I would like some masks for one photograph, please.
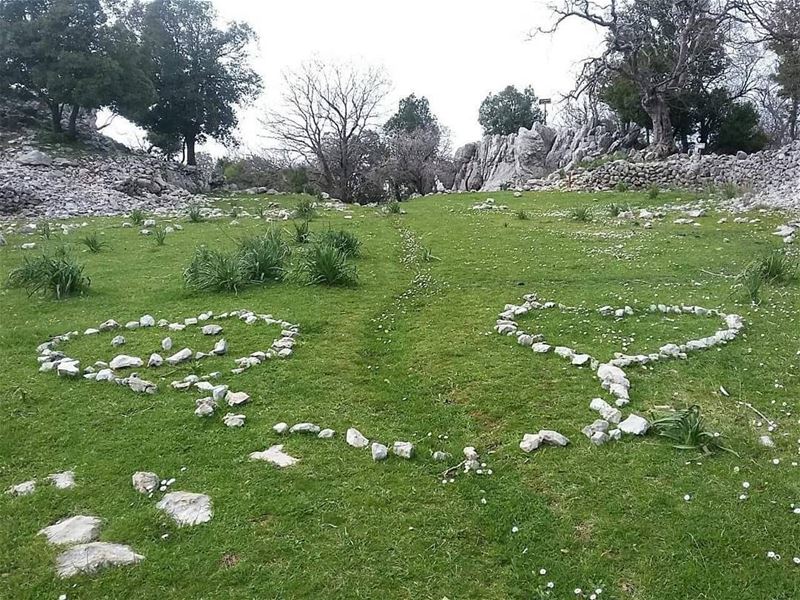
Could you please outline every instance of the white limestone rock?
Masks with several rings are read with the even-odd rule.
[[[133,391],[137,393],[155,394],[157,391],[157,385],[150,381],[139,378],[137,374],[132,374],[127,380],[128,387]]]
[[[192,349],[185,348],[171,356],[166,359],[166,362],[170,365],[174,366],[191,359],[193,355]]]
[[[523,438],[519,445],[520,449],[524,452],[529,453],[539,448],[542,442],[541,435],[535,434],[525,433]]]
[[[232,428],[239,427],[243,427],[245,420],[245,415],[232,413],[228,413],[223,417],[223,421],[226,426]]]
[[[126,342],[124,336],[119,335],[117,336],[116,336],[112,339],[111,344],[114,347],[118,347],[124,345]]]
[[[235,392],[227,391],[225,398],[228,405],[232,407],[239,406],[246,403],[250,400],[250,396],[244,392]]]
[[[221,356],[226,354],[228,349],[228,345],[225,339],[219,339],[215,344],[211,352],[212,355]]]
[[[75,486],[74,472],[70,470],[51,474],[47,478],[57,489],[69,489]]]
[[[392,448],[393,453],[397,456],[407,459],[411,459],[413,455],[414,450],[414,446],[411,442],[401,441],[395,441]]]
[[[156,507],[164,512],[168,515],[180,526],[191,526],[207,522],[211,520],[213,513],[211,498],[207,495],[203,494],[180,491],[167,493],[157,504]]]
[[[172,344],[173,344],[171,337],[167,337],[162,340],[161,345],[161,346],[164,351],[168,351],[172,348]]]
[[[35,492],[36,484],[36,480],[29,480],[12,486],[6,490],[6,493],[13,496],[25,496],[33,494]]]
[[[636,435],[642,435],[646,434],[650,426],[648,421],[642,417],[635,414],[631,414],[626,419],[619,423],[619,429],[624,433]]]
[[[333,429],[327,428],[322,430],[318,433],[317,437],[321,439],[331,439],[335,436],[335,432]]]
[[[111,331],[111,330],[119,328],[119,323],[112,319],[110,319],[99,325],[98,329],[103,332]]]
[[[374,461],[378,461],[385,460],[388,456],[388,449],[385,445],[375,442],[371,446],[371,454]]]
[[[282,434],[286,433],[289,429],[289,428],[288,424],[284,422],[280,422],[280,423],[275,424],[272,429],[278,434]]]
[[[135,368],[142,367],[144,364],[142,358],[125,355],[118,355],[111,360],[109,364],[109,369],[116,370],[126,368]]]
[[[209,324],[202,327],[202,331],[203,335],[212,336],[218,335],[222,332],[223,328],[221,326],[214,324]]]
[[[56,560],[56,568],[59,576],[63,578],[71,577],[78,574],[92,574],[104,567],[135,564],[143,560],[144,556],[137,554],[127,545],[105,542],[91,542],[89,543],[76,545],[60,554]]]
[[[346,435],[346,442],[351,446],[357,448],[364,448],[369,444],[369,440],[360,433],[357,429],[353,428],[348,428]]]
[[[261,452],[254,452],[249,455],[249,460],[256,460],[265,461],[280,468],[286,468],[294,465],[300,460],[283,452],[283,444],[272,446],[266,450]]]
[[[315,424],[307,422],[304,422],[293,425],[289,430],[290,433],[302,433],[319,434],[321,430],[319,426]]]
[[[84,544],[96,540],[99,535],[101,527],[101,521],[98,517],[79,515],[63,519],[54,524],[44,528],[39,531],[39,535],[44,535],[49,543],[53,545],[61,545]]]
[[[153,367],[160,367],[164,361],[163,357],[160,354],[154,353],[150,355],[148,361],[147,366],[152,368]]]
[[[548,445],[563,446],[569,445],[570,441],[567,437],[553,430],[540,430],[538,433],[543,443],[550,444]]]
[[[63,360],[59,362],[56,368],[59,376],[72,377],[76,377],[80,375],[80,369],[79,362]]]
[[[149,494],[154,492],[159,488],[160,480],[157,474],[150,472],[137,472],[132,475],[132,485],[137,492],[144,494]]]
[[[611,423],[619,423],[622,417],[621,411],[617,408],[611,406],[601,398],[594,398],[590,403],[589,409],[599,412],[603,419]]]
[[[207,397],[196,400],[196,408],[194,414],[199,417],[208,417],[213,415],[217,406],[216,402],[211,397]]]
[[[154,317],[150,315],[144,315],[139,319],[139,323],[141,327],[154,327],[156,324]]]

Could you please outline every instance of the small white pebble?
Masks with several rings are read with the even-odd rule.
[[[684,501],[689,502],[691,499],[691,495],[687,494],[683,496]]]
[[[547,571],[546,569],[542,568],[539,571],[539,575],[543,576],[546,575]]]
[[[576,595],[581,595],[582,593],[582,592],[581,588],[575,588],[574,593]]]
[[[767,558],[772,559],[773,559],[777,556],[776,555],[774,551],[768,551],[766,554]]]
[[[511,531],[513,532],[511,533],[518,533],[519,529],[517,526],[513,526]]]
[[[793,563],[797,565],[800,565],[800,556],[795,556],[797,557],[793,557]]]
[[[745,489],[749,489],[750,487],[750,483],[746,481],[742,483],[742,487]]]
[[[551,581],[549,581],[548,583],[547,581],[546,587],[550,589],[553,589],[555,584]]]
[[[743,501],[748,499],[748,498],[747,494],[740,494],[739,496],[739,500]]]
[[[481,504],[486,505],[487,503],[487,502],[486,498],[482,498],[481,500]]]

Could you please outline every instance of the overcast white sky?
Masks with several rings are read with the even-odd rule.
[[[520,89],[532,84],[538,96],[556,98],[571,89],[578,62],[596,50],[601,35],[590,26],[576,22],[553,36],[529,37],[530,32],[551,22],[546,0],[295,0],[273,1],[249,0],[213,0],[222,20],[248,21],[261,38],[253,56],[253,65],[263,78],[264,94],[254,105],[242,110],[239,136],[243,150],[255,150],[266,144],[258,117],[265,107],[279,108],[282,70],[292,67],[315,54],[324,59],[347,60],[383,66],[393,85],[385,109],[387,118],[396,107],[399,99],[413,92],[427,97],[440,122],[450,130],[454,148],[481,137],[481,129],[477,122],[478,108],[485,96],[513,83]],[[105,132],[128,143],[133,137],[131,126],[118,119]],[[216,154],[224,153],[224,148],[206,148]]]

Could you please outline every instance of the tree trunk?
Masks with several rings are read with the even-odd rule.
[[[80,107],[77,105],[73,105],[70,112],[68,128],[68,132],[71,138],[77,138],[77,118],[79,113]]]
[[[792,101],[789,117],[789,132],[791,140],[797,140],[797,126],[798,114],[800,107],[800,97],[795,96]]]
[[[61,119],[63,110],[63,106],[58,103],[54,102],[47,102],[51,112],[51,117],[52,129],[54,133],[60,133],[63,131],[61,123]]]
[[[653,128],[653,134],[651,144],[652,149],[656,152],[658,156],[665,157],[675,152],[674,132],[669,113],[669,108],[665,98],[660,93],[654,92],[645,95],[642,104],[644,109],[652,120]]]
[[[196,166],[196,160],[195,149],[196,141],[195,137],[192,133],[191,135],[185,135],[186,157],[186,164],[190,166]]]

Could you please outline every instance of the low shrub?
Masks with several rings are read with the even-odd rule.
[[[788,283],[796,279],[798,267],[794,260],[781,250],[776,250],[756,261],[753,267],[760,275],[763,280],[767,283]]]
[[[354,265],[350,264],[346,255],[338,248],[329,242],[322,241],[312,245],[303,258],[301,270],[306,276],[309,284],[321,284],[335,286],[348,286],[355,285],[358,280],[357,271]]]
[[[618,217],[621,213],[629,211],[630,207],[626,204],[610,203],[608,207],[609,214],[613,217]]]
[[[37,224],[37,232],[40,237],[48,241],[53,236],[54,232],[50,225],[48,221],[42,221]]]
[[[724,198],[729,199],[734,199],[740,195],[740,188],[736,183],[732,182],[727,182],[722,185],[721,191]]]
[[[21,266],[11,271],[8,280],[8,286],[16,288],[24,288],[30,296],[39,293],[45,296],[49,295],[58,299],[86,292],[91,284],[90,279],[84,275],[84,265],[80,264],[69,254],[65,248],[61,247],[51,254],[45,254],[32,258],[26,256]]]
[[[648,198],[652,200],[654,200],[658,197],[660,193],[660,189],[656,184],[652,185],[648,188]]]

